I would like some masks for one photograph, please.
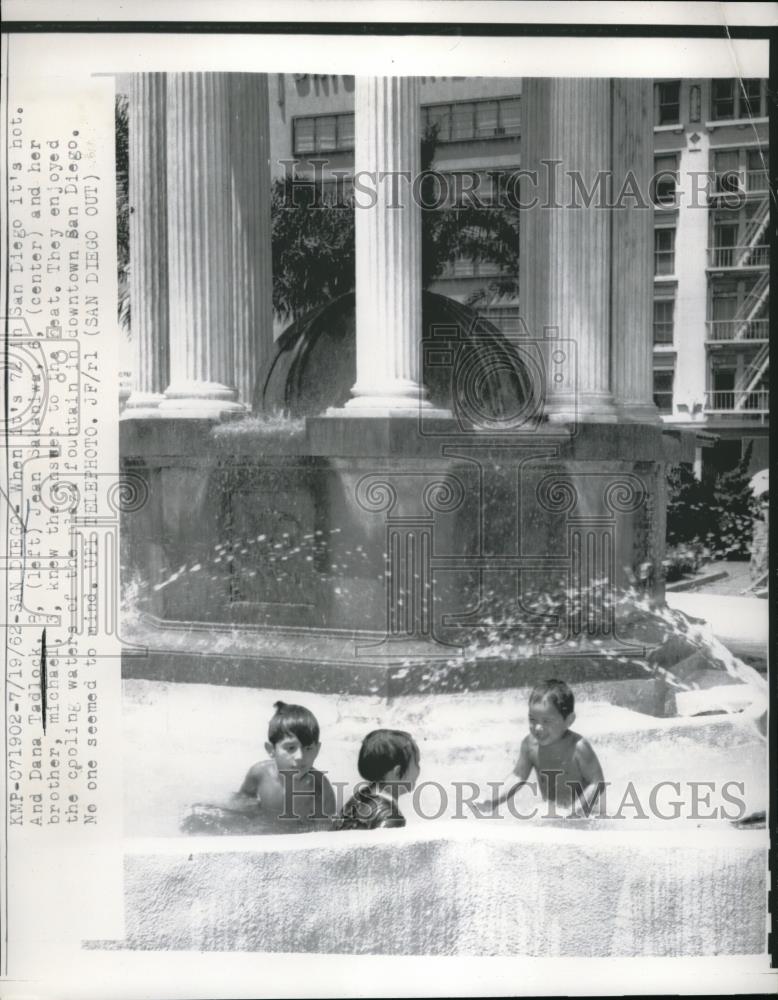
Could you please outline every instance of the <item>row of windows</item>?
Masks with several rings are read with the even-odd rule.
[[[494,100],[484,100],[422,106],[421,111],[422,128],[425,132],[430,128],[437,129],[437,140],[444,142],[464,141],[475,139],[509,136],[518,136],[520,132],[520,99],[516,97]]]
[[[710,118],[715,121],[766,116],[766,81],[755,78],[728,79],[712,79],[711,84]],[[655,125],[673,125],[681,123],[681,80],[674,80],[655,83]],[[689,89],[688,122],[701,122],[702,114],[700,85],[692,85]]]
[[[713,190],[718,193],[739,192],[764,192],[768,190],[769,182],[769,150],[764,147],[712,151],[711,166]],[[654,202],[663,205],[673,205],[676,200],[679,180],[678,171],[678,153],[665,153],[655,157],[654,164],[655,187]]]
[[[520,135],[520,97],[505,98],[429,105],[421,107],[422,129],[436,128],[438,142],[452,142]],[[298,154],[354,150],[354,112],[298,117],[293,119],[293,153]]]
[[[520,135],[520,97],[509,97],[425,105],[421,107],[422,128],[437,127],[439,142],[451,142]],[[344,113],[298,117],[293,120],[293,151],[297,154],[353,150],[354,141],[354,113]],[[711,81],[711,119],[716,120],[762,117],[766,114],[766,84],[762,79],[748,78],[744,79],[719,79]],[[655,121],[658,125],[681,124],[681,80],[655,83]],[[689,122],[701,121],[701,114],[698,84],[690,88]]]
[[[711,390],[707,393],[709,408],[720,410],[766,410],[768,406],[769,388],[767,375],[748,391],[736,390],[737,371],[728,367],[711,370]],[[653,400],[661,414],[672,414],[674,379],[675,371],[671,368],[664,367],[653,369]]]
[[[708,302],[707,340],[717,342],[740,340],[745,342],[766,341],[769,337],[769,296],[759,283],[740,282],[734,287],[713,288]],[[672,345],[674,341],[675,303],[672,290],[662,289],[653,304],[653,344],[660,346]]]
[[[713,212],[711,218],[708,263],[711,268],[728,268],[739,267],[762,268],[769,266],[769,238],[762,213],[766,211],[763,205],[755,203],[738,212]],[[664,225],[654,228],[654,276],[667,277],[675,274],[676,256],[675,247],[676,231],[673,226]]]
[[[298,154],[354,150],[354,113],[298,117],[293,119],[293,153]]]

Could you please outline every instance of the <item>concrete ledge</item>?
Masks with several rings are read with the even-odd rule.
[[[701,574],[695,577],[679,580],[672,583],[665,583],[665,593],[675,593],[695,590],[708,584],[719,581],[728,577],[729,573],[725,570],[705,574]]]
[[[398,650],[375,633],[358,635],[322,629],[262,628],[185,623],[160,627],[145,617],[123,627],[122,678],[300,690],[393,698],[409,694],[515,689],[532,685],[553,673],[573,684],[607,682],[615,694],[611,700],[654,716],[664,715],[667,685],[641,657],[631,654],[627,646],[622,657],[599,655],[558,656],[553,653],[524,657],[487,656],[466,659],[453,650],[443,657],[444,647],[431,643],[416,642]]]
[[[735,655],[752,659],[766,659],[769,634],[769,601],[760,598],[723,595],[687,593],[671,593],[667,595],[667,604],[671,607],[693,617],[700,618],[708,622],[715,637]]]
[[[286,837],[139,841],[125,859],[126,939],[120,947],[204,951],[310,952],[352,954],[514,956],[679,956],[763,953],[766,947],[767,845],[764,831],[683,829],[635,834],[623,829],[485,828],[483,824],[449,822],[425,831],[395,830],[366,833],[317,833]]]

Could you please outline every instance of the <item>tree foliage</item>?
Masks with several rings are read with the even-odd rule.
[[[274,312],[284,320],[295,320],[308,311],[354,288],[355,280],[355,261],[354,208],[324,194],[320,187],[298,183],[285,178],[274,181],[271,191],[272,270],[273,274],[272,295]]]
[[[353,288],[355,272],[354,213],[353,199],[337,199],[312,183],[301,183],[285,178],[275,181],[272,190],[273,305],[277,315],[285,320],[291,320]],[[499,265],[506,273],[470,298],[473,303],[492,294],[518,294],[518,210],[498,196],[493,207],[471,201],[460,206],[448,205],[437,206],[433,165],[438,132],[433,126],[424,133],[421,148],[422,179],[420,189],[422,207],[421,234],[422,284],[426,288],[441,275],[447,263],[463,257]]]
[[[740,461],[734,469],[722,473],[707,481],[697,481],[688,465],[680,465],[671,470],[669,477],[670,488],[667,511],[667,541],[669,546],[680,551],[692,550],[709,558],[744,558],[748,556],[758,504],[751,491],[749,469],[752,447],[750,443]]]
[[[337,200],[318,187],[284,178],[276,180],[271,187],[271,209],[274,311],[283,320],[291,321],[355,287],[354,206],[350,199]],[[422,283],[425,288],[441,276],[446,266],[460,257],[495,264],[505,273],[469,297],[472,304],[494,295],[518,295],[518,210],[498,197],[493,206],[474,204],[422,208]],[[128,98],[118,94],[115,105],[119,319],[122,328],[130,330],[129,175],[128,148]],[[435,202],[433,166],[438,130],[433,126],[426,131],[421,143],[422,204],[433,206]]]

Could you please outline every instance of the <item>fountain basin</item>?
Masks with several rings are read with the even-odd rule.
[[[672,956],[762,954],[766,949],[767,875],[765,831],[679,828],[636,834],[611,828],[584,829],[450,822],[423,829],[341,833],[312,833],[291,837],[234,837],[135,841],[125,860],[126,948],[147,949],[415,955],[532,956]]]

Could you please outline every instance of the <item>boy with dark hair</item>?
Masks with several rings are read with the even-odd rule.
[[[570,816],[589,815],[598,801],[601,814],[604,809],[604,781],[602,768],[595,752],[587,740],[569,728],[575,720],[573,692],[565,682],[553,678],[537,684],[529,695],[529,732],[522,742],[517,762],[511,774],[501,783],[503,790],[481,804],[482,808],[493,809],[513,796],[527,780],[534,769],[537,775],[543,801],[552,802]]]
[[[359,786],[333,824],[337,830],[367,830],[405,826],[405,820],[397,807],[397,800],[400,795],[411,791],[419,777],[420,769],[420,754],[416,741],[405,731],[380,729],[369,733],[363,740],[358,761],[358,770],[365,783]]]
[[[324,774],[312,767],[320,750],[319,725],[314,715],[304,707],[277,701],[268,728],[268,740],[265,744],[269,759],[255,764],[250,768],[239,791],[239,797],[256,804],[261,812],[280,821],[314,825],[331,817],[335,812],[335,798],[332,786]]]

